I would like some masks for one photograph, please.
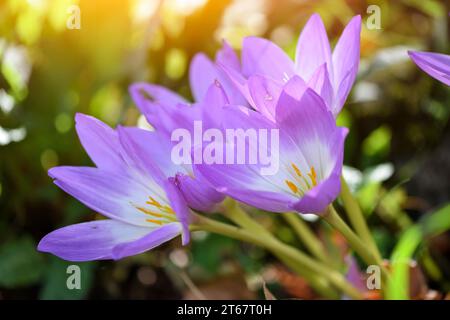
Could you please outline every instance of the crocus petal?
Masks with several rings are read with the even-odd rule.
[[[266,77],[256,75],[252,76],[248,79],[248,85],[249,91],[255,104],[255,109],[263,115],[269,119],[275,120],[275,109],[277,101],[282,90],[282,86],[276,82]]]
[[[332,58],[333,68],[333,86],[337,92],[338,101],[341,103],[346,100],[351,87],[353,85],[358,69],[360,57],[360,44],[361,22],[361,18],[360,15],[353,17],[344,30],[333,52]],[[341,86],[345,79],[347,85]]]
[[[72,261],[86,261],[108,259],[113,259],[113,248],[123,243],[132,242],[148,234],[152,229],[145,227],[135,226],[117,221],[108,219],[71,225],[56,230],[46,235],[39,243],[38,250],[42,252],[49,252],[65,260]]]
[[[238,91],[252,107],[255,107],[255,104],[249,91],[249,89],[247,83],[247,79],[243,76],[241,72],[232,68],[229,66],[219,63],[218,62],[218,66],[230,82],[232,86],[238,90]]]
[[[164,105],[170,105],[185,104],[187,103],[185,99],[176,93],[171,91],[164,87],[157,85],[145,83],[141,82],[142,83],[135,83],[129,87],[129,92],[133,100],[136,104],[140,111],[144,114],[155,112],[152,108],[155,103],[161,103]]]
[[[202,101],[210,85],[216,80],[218,80],[218,76],[216,67],[212,61],[203,53],[199,53],[194,56],[190,65],[189,75],[189,79],[192,91],[195,101]]]
[[[238,88],[236,88],[222,70],[217,67],[206,55],[200,53],[193,57],[190,67],[189,78],[192,91],[196,102],[202,102],[204,99],[210,86],[217,81],[221,83],[228,98],[233,104],[245,104],[246,102],[245,98],[243,97]],[[235,68],[226,62],[225,62],[229,68]]]
[[[348,269],[346,275],[346,279],[357,289],[362,292],[364,292],[368,291],[367,284],[365,280],[364,282],[364,276],[360,270],[357,263],[356,259],[352,256],[348,254],[345,258],[345,261],[348,267]]]
[[[95,211],[100,213],[110,218],[135,225],[148,226],[145,215],[141,213],[129,203],[138,203],[154,195],[147,189],[137,181],[122,173],[105,171],[97,168],[85,167],[66,167],[62,166],[53,168],[49,170],[49,175],[56,180],[53,182],[62,189]]]
[[[105,170],[112,171],[120,169],[124,163],[120,153],[120,144],[117,135],[114,130],[96,118],[83,114],[77,113],[75,117],[76,123],[76,129],[81,143],[88,154],[97,167]]]
[[[192,177],[188,175],[178,174],[176,177],[176,181],[177,185],[181,191],[188,205],[192,208],[199,211],[207,212],[211,212],[215,210],[216,205],[224,199],[224,195],[218,192],[213,188],[209,184],[204,178],[198,176],[201,174],[197,172],[196,177]]]
[[[222,111],[224,106],[229,104],[230,102],[224,90],[222,84],[218,81],[214,81],[209,87],[203,101],[198,104],[201,111],[201,117],[203,128],[204,130],[210,128],[217,128],[220,124],[222,116]]]
[[[340,192],[340,179],[343,163],[343,151],[345,138],[348,132],[347,128],[340,128],[334,135],[334,139],[331,139],[332,153],[335,157],[334,161],[335,161],[334,167],[330,175],[322,181],[315,187],[304,194],[300,200],[291,207],[301,213],[311,213],[322,214],[328,205],[336,199]]]
[[[131,160],[133,164],[139,167],[142,171],[160,178],[174,176],[179,172],[184,173],[186,172],[184,168],[175,164],[171,159],[171,153],[172,143],[169,137],[166,136],[157,132],[152,132],[134,127],[119,127],[118,131],[121,142],[126,146],[125,149],[130,155]]]
[[[409,55],[414,62],[425,72],[434,78],[440,81],[450,87],[450,56],[448,55],[430,52],[419,52],[409,51]]]
[[[238,71],[241,69],[239,57],[233,48],[229,45],[227,41],[223,40],[222,44],[222,48],[217,52],[216,57],[216,63],[220,64],[225,65],[233,69]]]
[[[116,245],[112,250],[112,259],[118,260],[128,256],[136,255],[145,252],[154,248],[176,237],[182,232],[182,228],[180,223],[175,222],[164,225],[155,229],[145,236],[137,240],[125,243],[121,243]]]
[[[294,75],[294,65],[292,61],[283,50],[270,41],[268,40],[256,37],[248,37],[243,40],[242,57],[242,71],[244,76],[248,77],[252,75],[264,75],[272,78],[280,83],[284,83]]]
[[[277,184],[277,179],[278,168],[275,163],[252,163],[248,158],[242,163],[238,163],[235,158],[233,163],[213,163],[205,163],[197,164],[193,167],[200,172],[218,191],[237,199],[245,203],[256,206],[262,209],[279,212],[285,211],[290,205],[296,201],[296,198],[284,192],[283,188]],[[224,109],[224,130],[231,129],[254,130],[265,129],[269,135],[272,129],[277,130],[276,124],[269,120],[257,112],[247,109],[232,107],[228,107]],[[273,160],[278,162],[278,153],[274,154],[270,150],[270,142],[268,145],[258,144],[257,150],[253,149],[246,138],[245,148],[247,156],[251,152],[264,153]],[[231,151],[236,155],[238,151],[239,144],[230,140],[225,144],[224,155]],[[265,175],[263,169],[267,170]],[[268,168],[273,164],[273,168]],[[240,152],[244,151],[239,149]]]
[[[188,244],[190,240],[189,225],[191,221],[191,213],[187,205],[186,201],[179,190],[176,185],[176,181],[174,178],[170,178],[163,182],[163,186],[165,191],[171,207],[176,214],[178,220],[181,224],[182,234],[182,244],[184,245]]]
[[[319,67],[309,80],[307,84],[308,87],[313,89],[315,92],[319,94],[326,104],[329,110],[336,116],[339,112],[340,108],[335,107],[334,100],[334,92],[327,68],[328,67],[324,64]]]
[[[318,14],[313,14],[303,29],[301,33],[297,44],[295,61],[296,73],[300,75],[303,79],[309,79],[313,74],[317,68],[324,64],[328,65],[330,75],[332,75],[331,66],[331,51],[329,42],[323,22]]]

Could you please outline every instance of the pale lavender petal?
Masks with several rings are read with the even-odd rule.
[[[113,259],[113,248],[123,243],[131,242],[143,237],[152,231],[152,228],[135,226],[117,221],[108,219],[71,225],[56,230],[48,234],[38,243],[38,251],[51,253],[65,260],[72,261],[85,261],[109,259]]]
[[[344,30],[333,52],[332,60],[333,66],[333,86],[339,102],[343,104],[345,101],[355,80],[358,69],[360,57],[360,44],[361,22],[361,18],[360,15],[353,17]],[[345,85],[341,84],[345,81]]]
[[[345,261],[348,266],[348,268],[346,276],[347,281],[348,281],[357,289],[363,292],[369,291],[368,290],[367,285],[365,281],[364,282],[364,277],[358,266],[356,259],[352,256],[348,254],[345,258]]]
[[[154,113],[153,107],[155,103],[166,105],[187,104],[187,101],[182,97],[176,93],[162,86],[140,82],[142,83],[133,83],[129,88],[129,92],[133,100],[137,106],[143,114]]]
[[[210,185],[204,178],[200,177],[200,173],[196,172],[196,177],[192,177],[188,175],[178,174],[176,177],[176,183],[183,195],[188,205],[192,208],[199,211],[206,212],[211,212],[215,210],[217,204],[221,202],[225,196],[218,192],[213,188]]]
[[[254,207],[270,212],[274,212],[281,213],[285,212],[292,211],[292,207],[295,201],[293,197],[285,193],[281,192],[274,192],[268,191],[256,190],[225,188],[220,189],[220,191],[229,196],[241,202]]]
[[[225,73],[205,55],[199,52],[193,59],[190,66],[189,78],[192,91],[196,102],[202,102],[205,98],[209,87],[217,81],[221,83],[228,98],[233,104],[245,104],[246,100],[240,92],[238,88],[236,88]],[[230,68],[235,68],[228,64],[226,65]]]
[[[145,220],[146,217],[130,204],[147,198],[153,194],[147,194],[145,187],[138,182],[128,176],[125,168],[124,172],[112,172],[90,167],[62,167],[51,168],[48,173],[54,180],[55,184],[68,193],[93,210],[111,218],[132,224],[144,226],[149,224]]]
[[[430,52],[419,52],[409,51],[409,55],[414,62],[425,72],[434,78],[440,81],[450,87],[450,56],[448,55]]]
[[[178,173],[186,173],[186,170],[181,166],[175,164],[171,158],[172,143],[166,135],[156,132],[152,132],[134,127],[119,127],[118,130],[121,142],[126,145],[125,150],[132,155],[128,156],[133,159],[133,164],[137,166],[149,174],[158,176],[159,178],[162,170],[162,177],[167,177],[174,176]],[[155,172],[155,165],[157,169]]]
[[[216,57],[216,63],[222,64],[227,66],[235,70],[240,71],[241,67],[239,58],[237,54],[233,48],[229,45],[227,41],[223,40],[222,44],[222,48],[217,52]]]
[[[189,75],[189,79],[191,88],[195,101],[202,101],[210,85],[214,83],[219,77],[216,67],[212,61],[203,53],[199,53],[194,56],[190,65]]]
[[[191,221],[191,213],[184,198],[181,194],[180,190],[177,188],[175,178],[168,178],[163,184],[167,197],[170,203],[170,206],[176,214],[178,220],[181,224],[182,234],[182,244],[184,245],[188,244],[190,240],[189,225]]]
[[[83,114],[77,113],[75,117],[76,125],[76,129],[81,143],[88,154],[97,167],[105,170],[112,171],[120,170],[124,163],[120,151],[120,146],[116,132],[108,126],[96,118]]]
[[[145,252],[154,248],[176,237],[182,232],[182,228],[180,223],[174,222],[162,226],[155,229],[145,236],[137,240],[125,243],[121,243],[115,246],[112,250],[112,259],[118,260],[128,256],[136,255]]]
[[[272,211],[281,212],[287,209],[289,205],[295,202],[296,198],[287,193],[277,184],[279,171],[276,163],[263,163],[259,159],[258,154],[261,152],[267,155],[272,155],[270,137],[267,146],[262,143],[253,147],[246,138],[245,145],[245,160],[240,163],[237,161],[236,154],[243,151],[235,141],[228,140],[223,151],[224,158],[231,151],[235,155],[230,164],[225,158],[219,159],[223,162],[215,163],[205,163],[197,164],[193,167],[200,172],[219,192],[226,194],[241,201],[258,207],[259,208]],[[251,129],[260,132],[260,129],[264,129],[270,134],[271,130],[277,130],[276,124],[269,120],[257,112],[247,109],[229,107],[224,109],[224,129],[241,129],[245,131]],[[255,156],[255,162],[250,161],[249,155],[252,151]],[[273,155],[272,160],[278,161],[278,153]],[[270,175],[267,171],[271,164],[274,164]],[[262,169],[266,169],[266,175]]]
[[[249,91],[248,85],[247,84],[247,80],[243,75],[242,73],[234,69],[229,66],[218,63],[218,66],[230,82],[233,87],[236,88],[240,95],[245,98],[246,102],[252,106],[253,107],[255,107],[255,104]]]
[[[133,130],[128,130],[123,127],[119,126],[117,130],[120,142],[124,151],[122,155],[134,174],[133,178],[145,184],[147,181],[153,187],[155,187],[163,181],[164,181],[166,177],[162,169],[153,158],[149,156],[146,148],[141,145],[145,143],[138,138],[132,135]]]
[[[312,88],[315,92],[319,94],[326,104],[328,108],[336,117],[340,110],[340,108],[335,108],[334,95],[334,91],[330,79],[326,65],[324,64],[317,69],[310,79],[307,84],[308,87]]]
[[[266,117],[271,120],[275,120],[275,110],[277,101],[282,90],[282,86],[278,83],[266,77],[256,75],[252,76],[248,79],[248,87],[253,100],[255,104],[254,108],[259,112]]]
[[[224,106],[229,104],[230,102],[224,90],[222,84],[218,81],[216,81],[209,86],[209,87],[203,101],[198,104],[198,105],[201,110],[201,118],[203,127],[203,131],[209,128],[218,128],[222,120],[222,111]]]
[[[313,213],[320,214],[324,213],[326,207],[336,199],[340,192],[340,178],[342,170],[343,162],[344,144],[345,138],[349,130],[345,128],[339,128],[330,139],[331,152],[334,157],[328,160],[334,159],[334,167],[330,175],[319,183],[317,186],[310,190],[296,203],[291,208],[301,213]]]
[[[281,83],[288,81],[294,74],[294,65],[292,61],[283,50],[270,41],[262,38],[254,37],[248,37],[243,40],[242,57],[242,71],[245,77],[248,77],[252,75],[262,75],[270,77]]]
[[[328,72],[332,77],[331,51],[329,42],[323,22],[318,14],[313,14],[308,21],[301,33],[297,44],[295,66],[296,64],[296,73],[300,75],[304,79],[309,79],[319,67],[325,64],[329,67]]]

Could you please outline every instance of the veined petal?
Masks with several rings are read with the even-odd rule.
[[[242,57],[242,71],[245,77],[248,77],[252,75],[262,75],[270,77],[281,83],[287,82],[294,74],[294,65],[292,61],[283,50],[270,41],[268,40],[256,37],[248,37],[243,40]]]
[[[175,178],[170,178],[163,182],[165,183],[163,185],[165,191],[171,207],[176,214],[178,220],[181,224],[182,234],[182,244],[184,245],[188,244],[190,240],[189,225],[191,221],[191,213],[187,205],[186,201],[181,194],[180,190],[177,188]]]
[[[304,79],[309,79],[319,67],[325,64],[329,68],[328,72],[332,78],[331,50],[329,42],[323,22],[318,14],[313,14],[304,27],[301,33],[297,44],[295,61],[296,73],[300,75]]]
[[[136,104],[140,111],[144,114],[154,113],[153,105],[156,103],[167,105],[187,104],[187,101],[182,97],[176,93],[162,86],[146,83],[141,82],[132,84],[129,88],[129,92],[133,100]]]
[[[127,176],[125,172],[117,173],[89,167],[63,167],[50,168],[49,174],[54,180],[55,184],[68,193],[93,210],[111,218],[124,222],[136,225],[145,226],[149,225],[144,214],[140,213],[131,203],[137,203],[148,198],[148,196],[153,196],[145,186]]]
[[[194,166],[218,191],[244,202],[266,210],[281,212],[288,208],[289,204],[295,202],[296,198],[284,191],[283,183],[278,176],[280,159],[276,147],[278,143],[276,137],[272,138],[272,130],[279,130],[274,123],[255,111],[234,107],[226,107],[224,111],[224,132],[233,129],[238,138],[225,134],[227,139],[223,152],[224,157],[220,163],[201,163]],[[265,141],[260,139],[262,131],[266,136]],[[261,161],[261,154],[263,154],[268,161]],[[233,159],[225,159],[231,154],[233,155]],[[255,133],[256,139],[250,137]],[[275,149],[271,150],[272,143]]]
[[[51,253],[65,260],[72,261],[85,261],[109,259],[113,259],[113,248],[123,243],[127,243],[135,241],[150,233],[153,229],[146,227],[135,226],[114,220],[108,219],[71,225],[56,230],[46,235],[40,242],[38,246],[38,251]]]
[[[192,91],[195,101],[202,101],[210,85],[214,83],[215,80],[218,80],[218,76],[216,67],[212,61],[203,53],[199,53],[194,56],[190,65],[189,75],[189,79]]]
[[[224,106],[229,104],[229,100],[225,92],[221,83],[216,80],[209,87],[202,102],[198,104],[201,110],[201,117],[203,128],[204,130],[210,128],[216,128],[220,125],[222,116],[222,111]]]
[[[448,55],[430,52],[422,52],[408,51],[409,55],[414,62],[425,72],[434,78],[440,81],[450,87],[450,56]]]
[[[301,213],[311,213],[322,214],[328,205],[336,199],[340,192],[340,185],[341,187],[340,179],[343,163],[344,144],[345,138],[348,132],[347,128],[339,128],[330,140],[331,157],[328,160],[333,167],[331,173],[321,181],[320,181],[318,185],[307,192],[303,196],[299,201],[292,206],[292,208]]]
[[[344,30],[334,49],[332,57],[333,69],[334,74],[333,77],[333,86],[337,92],[335,92],[340,98],[341,103],[346,100],[347,96],[354,81],[355,80],[358,69],[360,57],[360,44],[361,22],[361,18],[360,15],[353,17]],[[347,84],[343,87],[340,86],[345,79]]]
[[[139,239],[125,243],[121,243],[116,245],[112,250],[112,259],[118,260],[128,256],[135,255],[145,252],[154,248],[176,237],[182,232],[182,228],[180,223],[174,222],[175,223],[170,223],[154,229],[147,235]]]
[[[118,129],[121,141],[129,146],[128,152],[135,154],[131,157],[135,158],[134,163],[139,162],[138,166],[142,168],[144,171],[148,170],[152,174],[156,168],[160,169],[163,173],[162,177],[166,177],[175,176],[178,172],[186,173],[186,169],[183,167],[175,164],[171,159],[171,153],[172,143],[169,137],[158,132],[152,132],[134,127],[121,127]],[[158,169],[155,174],[161,177]],[[151,164],[145,164],[148,160]]]
[[[120,152],[120,144],[116,132],[111,128],[96,118],[83,114],[77,113],[75,117],[76,125],[76,129],[81,143],[88,154],[97,167],[104,170],[113,171],[120,169],[123,165],[124,162]]]
[[[223,40],[222,43],[222,48],[217,52],[216,57],[216,62],[220,64],[225,65],[235,70],[240,71],[241,67],[239,58],[235,51],[228,43],[227,41]]]
[[[218,66],[230,82],[232,86],[234,86],[241,95],[245,98],[246,102],[252,106],[253,107],[255,107],[255,104],[249,91],[247,80],[242,73],[237,70],[234,69],[229,66],[219,63],[218,62]]]
[[[224,91],[231,102],[235,104],[245,104],[246,100],[241,94],[239,89],[234,86],[226,74],[204,54],[200,53],[193,57],[193,59],[191,63],[189,76],[191,88],[196,102],[203,102],[210,86],[217,81],[219,81],[223,87]],[[234,70],[234,66],[232,66],[225,60],[226,65]],[[222,64],[225,61],[221,61]]]
[[[275,119],[275,110],[277,101],[282,90],[282,86],[269,78],[257,75],[251,76],[248,80],[248,87],[253,100],[255,104],[254,108],[267,118],[274,121]]]
[[[327,66],[324,64],[317,69],[309,80],[307,84],[308,87],[313,89],[317,94],[319,94],[326,104],[329,110],[336,116],[339,112],[340,108],[335,107],[334,92],[330,78],[328,73]],[[334,109],[338,109],[337,111]]]
[[[199,172],[196,172],[196,177],[192,177],[188,175],[180,174],[176,175],[176,183],[184,197],[188,205],[192,208],[199,211],[206,212],[210,212],[214,210],[217,204],[221,202],[225,196],[218,192],[203,178],[201,176]]]

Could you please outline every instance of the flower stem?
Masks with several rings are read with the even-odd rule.
[[[376,265],[380,267],[382,272],[382,276],[385,280],[388,276],[388,272],[383,266],[381,259],[379,258],[373,253],[372,248],[368,247],[347,225],[338,214],[332,205],[330,205],[326,214],[322,218],[328,222],[332,226],[342,234],[346,239],[352,248],[364,261],[367,265]]]
[[[316,236],[310,229],[303,219],[297,215],[299,213],[290,212],[282,214],[282,217],[287,221],[294,231],[298,237],[302,242],[311,254],[312,254],[321,261],[327,263],[329,262],[329,258],[326,254],[325,249],[322,245],[320,241]]]
[[[191,225],[191,231],[202,230],[216,233],[247,242],[266,248],[272,252],[276,252],[284,256],[288,257],[299,266],[307,269],[328,280],[348,296],[354,299],[361,299],[362,297],[358,291],[346,281],[344,277],[338,272],[324,264],[318,262],[299,251],[279,241],[273,237],[263,237],[250,231],[213,220],[196,214],[197,224],[195,225]]]
[[[269,231],[256,221],[249,216],[241,207],[238,202],[228,197],[222,204],[223,214],[237,225],[249,231],[262,237],[273,238],[273,236]],[[276,256],[287,266],[295,272],[308,280],[312,287],[323,296],[335,299],[339,297],[337,293],[327,280],[319,277],[312,271],[299,265],[293,260],[290,257],[278,252],[271,252]]]
[[[341,177],[341,197],[347,214],[350,222],[358,235],[362,238],[365,243],[371,247],[371,250],[376,257],[377,260],[381,260],[381,255],[376,244],[373,239],[363,214],[356,200],[350,191],[348,185],[343,177]]]

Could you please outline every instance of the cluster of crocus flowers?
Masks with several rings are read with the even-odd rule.
[[[280,48],[267,40],[251,37],[244,39],[241,62],[234,50],[225,43],[214,63],[201,53],[192,60],[190,71],[190,83],[195,101],[190,102],[172,91],[158,85],[139,83],[130,86],[130,95],[155,131],[122,127],[114,130],[96,119],[83,115],[77,115],[76,126],[80,141],[97,167],[55,167],[48,172],[56,185],[108,219],[68,226],[50,233],[41,240],[38,250],[52,253],[66,260],[80,261],[104,259],[118,259],[146,251],[181,234],[183,245],[189,242],[189,225],[194,211],[212,212],[226,196],[267,211],[322,214],[327,207],[339,194],[346,128],[337,127],[335,120],[349,93],[358,71],[361,21],[359,16],[353,18],[343,32],[332,54],[325,29],[319,16],[313,15],[299,37],[295,62],[291,61]],[[275,154],[279,165],[278,170],[270,175],[261,174],[261,162],[243,163],[208,163],[175,164],[170,157],[174,144],[170,135],[179,127],[193,133],[195,121],[202,121],[204,127],[223,132],[232,129],[276,130],[279,140],[276,150],[266,148],[263,152]],[[233,141],[225,140],[223,145],[224,151],[240,147]],[[192,147],[192,157],[202,144]],[[247,140],[244,146],[247,150],[253,148]]]

